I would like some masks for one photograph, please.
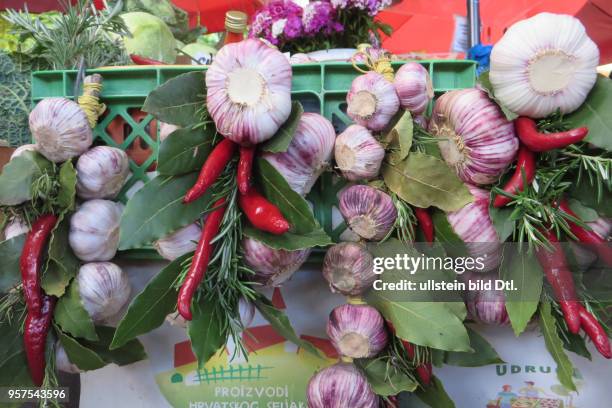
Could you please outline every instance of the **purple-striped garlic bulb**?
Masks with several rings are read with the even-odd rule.
[[[343,217],[350,229],[361,237],[368,240],[374,241],[378,241],[384,238],[393,227],[397,216],[397,211],[392,199],[389,195],[375,188],[364,185],[355,185],[345,189],[340,192],[339,203],[339,209]]]
[[[267,286],[275,287],[281,285],[295,273],[307,259],[310,253],[311,249],[304,249],[291,251],[280,249],[273,249],[254,239],[247,237],[242,240],[243,255],[245,263],[255,272],[255,280]]]
[[[448,92],[438,98],[434,106],[429,126],[430,133],[440,139],[439,145],[443,158],[455,171],[463,181],[477,185],[485,185],[494,183],[512,162],[517,152],[519,143],[514,131],[513,123],[508,121],[497,104],[491,100],[484,91],[472,88]]]
[[[327,250],[323,263],[322,272],[324,277],[329,284],[331,291],[335,293],[340,293],[346,296],[356,296],[360,295],[369,289],[377,276],[374,272],[373,257],[362,243],[346,242],[336,244]]]
[[[342,356],[352,358],[366,358],[375,356],[385,348],[388,342],[388,335],[382,315],[374,308],[368,305],[345,304],[337,307],[330,314],[327,326],[327,334],[338,353]]]
[[[354,122],[367,128],[374,131],[379,131],[385,128],[399,109],[399,100],[392,83],[381,74],[376,72],[368,72],[367,74],[361,75],[354,79],[346,98],[347,104],[347,114]]]
[[[423,114],[413,117],[413,122],[420,126],[421,128],[426,129],[428,128],[429,122],[428,118],[424,115]]]
[[[89,150],[79,157],[76,165],[77,175],[77,183],[76,187],[77,195],[83,199],[112,199],[116,197],[125,183],[129,174],[129,160],[126,152],[120,149],[108,146],[98,146]]]
[[[50,161],[59,163],[80,155],[87,151],[93,140],[92,130],[85,113],[78,104],[68,99],[55,97],[41,100],[31,112],[29,116],[29,127],[37,146],[37,150]]]
[[[352,181],[365,180],[369,180],[378,176],[383,159],[385,155],[385,149],[372,135],[368,129],[360,125],[351,125],[342,133],[336,138],[335,147],[335,161],[344,178]]]
[[[420,64],[416,62],[408,62],[399,68],[395,75],[395,79],[393,84],[399,98],[401,107],[409,111],[414,117],[424,113],[429,103],[433,98],[434,94],[432,82],[428,71]]]
[[[468,188],[475,200],[468,204],[458,211],[448,212],[447,217],[448,221],[456,234],[465,243],[470,256],[474,258],[481,258],[483,268],[477,272],[488,272],[498,267],[501,262],[501,244],[489,213],[489,203],[490,197],[489,192],[467,183]]]
[[[20,146],[14,150],[10,157],[11,160],[22,155],[27,152],[36,152],[37,150],[37,145],[35,144],[26,144],[21,146]]]
[[[213,62],[206,72],[207,108],[219,132],[227,138],[243,146],[251,146],[271,138],[288,118],[291,112],[291,90],[292,72],[290,63],[281,52],[256,39],[248,39],[241,42],[226,45],[217,54]]]
[[[195,223],[193,223],[177,230],[170,234],[158,240],[154,244],[154,246],[160,256],[171,261],[179,257],[195,250],[201,234],[201,229],[199,225]]]
[[[262,156],[281,173],[294,191],[303,196],[309,192],[318,178],[330,165],[336,137],[335,131],[330,121],[316,113],[304,113],[300,120],[295,134],[286,152],[274,153],[264,153]]]
[[[119,245],[120,221],[123,210],[122,204],[107,200],[96,199],[83,202],[70,219],[69,243],[74,253],[80,260],[88,262],[99,261],[110,261],[115,255]]]
[[[489,325],[506,326],[510,324],[510,320],[506,307],[506,298],[503,290],[496,290],[494,282],[498,277],[497,272],[484,274],[468,272],[462,276],[462,280],[467,285],[470,281],[474,284],[480,285],[481,290],[466,290],[465,301],[468,312],[472,319],[479,323]],[[492,285],[492,289],[484,289],[484,284],[488,284]]]
[[[337,363],[337,364],[327,367],[318,372],[310,379],[307,390],[307,399],[309,408],[345,408],[349,407],[360,408],[378,408],[380,403],[379,397],[374,393],[365,377],[360,370],[351,363]]]
[[[15,216],[9,220],[6,224],[4,228],[3,233],[4,240],[8,240],[21,235],[28,233],[30,230],[29,226],[25,223],[21,217]]]

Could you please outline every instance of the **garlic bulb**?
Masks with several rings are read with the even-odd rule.
[[[512,111],[520,115],[535,118],[546,117],[559,109],[561,113],[566,114],[574,111],[583,103],[595,83],[597,75],[596,69],[599,64],[599,51],[597,46],[588,36],[582,23],[574,16],[548,13],[540,13],[528,19],[520,21],[510,27],[493,48],[490,58],[490,79],[496,98]]]
[[[335,245],[328,249],[323,262],[322,272],[324,277],[330,285],[331,292],[340,293],[346,296],[356,296],[360,295],[369,289],[377,276],[374,272],[373,257],[362,244],[350,242],[343,242]]]
[[[308,383],[307,394],[308,408],[345,408],[349,407],[360,408],[378,408],[380,403],[379,397],[373,392],[367,380],[360,370],[351,363],[337,363],[337,364],[324,368],[313,376]]]
[[[69,243],[75,255],[80,259],[87,262],[98,261],[106,261],[110,260],[114,257],[118,247],[119,241],[119,228],[120,220],[123,209],[123,205],[110,201],[97,199],[84,202],[72,216],[70,222]]]
[[[62,162],[82,154],[89,148],[93,140],[92,131],[85,113],[77,103],[65,98],[46,98],[39,102],[29,115],[29,127],[37,146],[38,151],[49,160],[55,162]]]
[[[165,237],[158,240],[154,243],[154,246],[160,256],[171,261],[183,255],[195,250],[201,234],[201,229],[199,225],[194,223],[180,229]]]
[[[263,157],[282,174],[292,189],[301,195],[306,195],[324,170],[329,167],[336,137],[335,131],[330,121],[317,113],[304,113],[300,120],[295,134],[286,152],[276,153],[263,153]]]
[[[490,325],[505,326],[510,325],[510,320],[506,308],[506,303],[504,290],[494,290],[494,280],[498,277],[496,272],[485,274],[466,273],[462,280],[467,284],[471,281],[480,285],[488,284],[492,285],[493,289],[469,290],[466,293],[466,306],[472,319],[479,323]]]
[[[385,326],[384,320],[380,313],[373,307],[366,305],[360,305],[347,304],[337,307],[331,312],[327,326],[327,334],[335,348],[341,356],[353,358],[366,358],[375,356],[384,349],[388,341],[388,335]]]
[[[513,162],[519,145],[512,122],[508,121],[500,109],[488,96],[484,91],[473,88],[446,92],[435,103],[429,127],[430,133],[440,139],[439,145],[443,158],[455,171],[462,180],[469,183],[480,185],[491,184],[497,181],[506,168]]]
[[[387,80],[383,75],[376,72],[369,72],[355,78],[347,95],[347,115],[358,124],[364,126],[373,131],[379,131],[385,128],[399,109],[399,100],[392,83]]]
[[[414,117],[424,113],[429,103],[433,98],[434,94],[432,82],[429,73],[421,64],[414,62],[408,62],[399,68],[395,75],[395,79],[393,84],[398,95],[401,107],[409,111]]]
[[[55,362],[56,368],[60,371],[67,373],[74,374],[78,374],[84,372],[70,361],[65,350],[58,340],[55,345]]]
[[[355,185],[345,189],[340,193],[339,202],[339,209],[341,213],[351,230],[363,238],[368,240],[377,241],[383,239],[393,227],[397,216],[397,211],[391,198],[389,195],[375,188],[363,185]]]
[[[172,133],[176,130],[180,128],[180,127],[176,125],[158,121],[159,131],[159,141],[162,142]]]
[[[379,173],[382,161],[385,155],[385,150],[381,144],[373,137],[369,130],[362,126],[358,125],[351,125],[342,133],[336,138],[335,149],[335,160],[338,167],[346,179],[353,181],[364,180],[368,180],[376,177]]]
[[[206,73],[207,101],[207,108],[219,132],[227,138],[241,145],[248,146],[256,144],[271,138],[288,118],[291,112],[291,87],[292,73],[290,63],[282,53],[255,39],[249,39],[244,41],[226,45],[218,53]]]
[[[428,128],[429,122],[429,121],[425,115],[418,115],[414,117],[413,118],[413,122],[420,126],[421,128],[426,129]]]
[[[255,271],[255,279],[266,286],[279,286],[291,277],[307,259],[310,253],[310,249],[290,251],[279,249],[273,249],[254,239],[247,237],[242,241],[244,261],[247,265]]]
[[[304,53],[295,53],[290,56],[290,62],[292,65],[306,63],[315,62],[311,57]]]
[[[18,157],[22,156],[25,152],[32,151],[34,152],[37,151],[37,145],[35,144],[26,144],[19,147],[14,150],[10,157],[11,160],[17,157]]]
[[[470,255],[474,258],[482,258],[483,269],[474,272],[488,272],[498,267],[501,262],[501,245],[489,213],[489,192],[469,184],[467,186],[474,198],[473,202],[468,204],[461,209],[457,211],[447,213],[447,218],[454,231],[466,244],[467,249]]]
[[[123,186],[129,174],[129,161],[126,152],[117,148],[106,146],[98,146],[89,150],[79,157],[76,165],[77,175],[77,194],[80,198],[87,199],[101,199],[105,198],[110,199],[115,198]]]
[[[12,217],[7,223],[4,228],[3,234],[4,236],[4,240],[8,240],[21,235],[28,233],[30,230],[29,226],[19,217]]]
[[[113,263],[107,262],[95,262],[83,264],[80,269],[77,277],[79,288],[79,293],[84,307],[94,322],[103,322],[107,319],[117,314],[127,302],[131,291],[131,287],[126,273],[124,273],[120,267]]]

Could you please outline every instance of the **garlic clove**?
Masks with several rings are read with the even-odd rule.
[[[195,250],[201,234],[201,229],[199,225],[194,223],[182,228],[163,238],[155,242],[154,246],[160,256],[171,261],[183,255]]]
[[[119,241],[119,234],[120,220],[123,209],[121,204],[106,200],[101,200],[97,199],[84,202],[71,217],[70,224],[69,243],[75,255],[80,259],[87,262],[98,261],[106,261],[110,260],[114,257],[118,247]]]
[[[434,94],[432,82],[429,73],[421,64],[414,62],[408,62],[401,66],[395,75],[395,79],[393,84],[398,95],[401,107],[409,111],[414,117],[424,113],[429,103],[433,98]]]
[[[45,98],[37,104],[30,114],[29,119],[29,126],[39,152],[49,160],[55,162],[62,162],[82,154],[89,148],[93,140],[92,130],[85,113],[77,103],[65,98]]]
[[[242,240],[244,262],[255,271],[255,279],[259,282],[267,286],[275,287],[281,285],[293,275],[307,259],[311,251],[310,249],[290,251],[279,249],[273,249],[254,239],[247,237]]]
[[[341,242],[359,242],[361,241],[361,237],[353,231],[349,228],[351,227],[346,227],[346,229],[340,234],[339,238]]]
[[[4,240],[8,240],[13,238],[27,233],[30,231],[30,227],[19,217],[15,216],[8,221],[4,228],[3,234]]]
[[[126,152],[117,148],[106,146],[98,146],[89,150],[79,157],[76,165],[77,175],[77,194],[80,198],[87,199],[111,199],[116,197],[125,183],[129,174],[129,161]]]
[[[59,341],[55,345],[55,363],[56,367],[59,371],[71,374],[78,374],[84,371],[80,369],[75,364],[70,361],[65,350]]]
[[[490,58],[490,72],[489,76],[496,98],[504,105],[517,114],[534,118],[546,117],[559,109],[563,115],[572,112],[582,105],[596,81],[599,62],[599,51],[597,45],[589,38],[583,25],[577,18],[569,15],[546,13],[540,13],[530,18],[518,22],[511,26],[493,48]]]
[[[379,397],[373,392],[367,380],[360,370],[351,363],[337,363],[337,364],[324,368],[315,374],[309,381],[307,391],[308,408],[378,408],[380,403]]]
[[[361,305],[345,304],[334,309],[330,315],[327,326],[327,334],[335,348],[341,356],[353,358],[366,358],[375,356],[386,347],[388,340],[388,336],[383,318],[379,312],[373,307],[366,305]]]
[[[288,118],[291,112],[291,88],[292,72],[290,63],[281,52],[268,46],[260,40],[248,39],[241,42],[226,45],[218,53],[206,73],[207,101],[207,108],[219,132],[227,138],[243,146],[251,146],[271,138]]]
[[[14,150],[10,157],[11,160],[17,157],[18,157],[22,156],[25,152],[31,151],[35,151],[34,152],[38,150],[36,144],[26,144],[21,146],[20,146]]]
[[[178,311],[173,312],[167,315],[165,320],[170,323],[170,325],[185,329],[188,327],[188,322],[182,317]]]
[[[383,75],[375,72],[368,72],[367,74],[361,75],[354,79],[347,95],[347,114],[356,123],[374,131],[380,131],[386,127],[399,108],[399,100],[392,83],[387,80]]]
[[[335,147],[335,162],[345,178],[352,181],[365,180],[369,180],[378,176],[382,162],[385,155],[385,150],[381,144],[373,137],[369,130],[362,126],[358,125],[351,125],[342,133],[336,138]]]
[[[162,142],[172,133],[176,130],[180,128],[179,126],[159,121],[158,120],[159,132],[159,141]]]
[[[314,113],[304,113],[300,120],[295,134],[286,152],[276,153],[264,153],[262,156],[281,173],[292,189],[303,196],[309,192],[320,175],[328,168],[330,164],[336,138],[335,130],[330,122],[324,116]]]
[[[506,298],[503,290],[487,289],[481,290],[467,290],[465,303],[470,316],[474,320],[479,323],[488,325],[507,326],[511,323],[506,308]],[[491,283],[498,278],[497,272],[484,274],[478,273],[467,273],[462,276],[462,280],[467,284],[469,282],[477,282],[482,286],[486,281]]]
[[[378,241],[384,238],[393,227],[397,216],[397,211],[391,197],[387,194],[375,188],[364,185],[354,185],[341,191],[339,199],[339,209],[347,224],[353,232],[365,239],[374,241]]]
[[[429,130],[432,135],[440,139],[438,144],[442,155],[447,164],[451,166],[462,180],[468,183],[479,185],[491,184],[497,181],[506,169],[514,160],[519,144],[512,122],[508,121],[497,104],[491,100],[484,91],[473,88],[469,88],[446,93],[436,100],[429,125]]]
[[[126,273],[117,265],[109,262],[94,262],[85,264],[80,269],[77,277],[79,288],[79,293],[84,307],[94,322],[103,322],[118,313],[128,301],[130,295],[131,287]]]
[[[244,328],[249,327],[253,322],[255,315],[255,307],[254,303],[248,300],[243,297],[239,298],[239,313],[240,319]]]
[[[358,243],[344,242],[335,245],[328,249],[323,262],[322,272],[324,277],[330,285],[331,292],[340,293],[346,296],[356,296],[360,295],[369,289],[377,276],[374,272],[373,258],[364,245]]]

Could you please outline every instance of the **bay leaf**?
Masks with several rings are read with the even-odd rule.
[[[203,368],[210,358],[220,351],[227,342],[228,330],[224,328],[224,322],[218,321],[217,316],[224,314],[218,309],[219,305],[201,296],[199,300],[192,302],[192,308],[193,318],[188,327],[188,334],[190,339],[193,352],[197,359],[199,369]]]
[[[386,396],[391,396],[399,394],[401,392],[412,392],[417,389],[418,383],[403,373],[395,369],[387,370],[387,363],[377,358],[369,358],[367,359],[358,359],[354,361],[355,365],[364,373],[369,384],[372,389],[377,395]]]
[[[490,343],[476,331],[472,327],[466,326],[468,333],[471,348],[475,351],[471,352],[446,352],[444,362],[449,365],[465,367],[479,367],[492,364],[500,364],[504,362]]]
[[[383,137],[383,140],[386,145],[386,150],[391,152],[388,155],[388,159],[390,163],[395,164],[399,163],[409,155],[413,140],[413,123],[412,116],[407,109],[400,114],[399,118],[393,126],[387,131]]]
[[[51,172],[54,165],[37,152],[26,151],[23,155],[16,157],[8,162],[2,169],[2,173],[0,173],[0,205],[9,206],[18,205],[33,198],[32,183],[44,173]]]
[[[26,234],[22,234],[13,238],[6,240],[0,242],[0,258],[3,262],[0,262],[0,293],[6,293],[11,289],[21,282],[21,275],[19,261],[25,240]]]
[[[437,377],[433,377],[431,385],[427,387],[417,389],[415,394],[421,401],[427,405],[432,408],[455,408],[455,404],[445,390],[441,382]]]
[[[110,345],[116,331],[115,327],[101,326],[96,326],[96,332],[98,337],[98,341],[81,341],[80,343],[94,352],[108,364],[112,363],[121,366],[128,365],[146,359],[147,355],[142,344],[136,338],[129,341],[122,346],[110,351]]]
[[[58,327],[56,331],[58,335],[59,340],[67,355],[69,360],[80,369],[86,371],[95,370],[104,367],[107,363],[94,351],[80,343],[74,338],[63,332]]]
[[[273,153],[286,152],[294,136],[304,111],[304,109],[300,102],[293,100],[292,105],[291,113],[287,121],[283,124],[272,138],[262,144],[260,150]]]
[[[161,144],[158,155],[158,163],[157,170],[159,174],[163,175],[176,176],[195,171],[199,171],[212,148],[212,143],[216,135],[216,131],[212,125],[205,128],[180,128],[171,133]]]
[[[546,347],[553,358],[557,365],[556,373],[559,380],[562,385],[569,390],[576,391],[576,386],[573,380],[574,367],[564,351],[563,343],[559,335],[557,325],[555,319],[552,314],[552,308],[550,302],[542,302],[540,309],[540,328],[544,338]]]
[[[58,182],[59,180],[59,188],[57,198],[57,203],[60,208],[65,211],[71,211],[75,208],[77,173],[72,163],[72,161],[68,160],[61,165],[60,168]]]
[[[84,307],[79,294],[78,280],[75,277],[70,284],[65,294],[58,301],[54,313],[54,321],[63,331],[73,336],[93,341],[98,340],[93,321]]]
[[[243,229],[243,234],[257,240],[263,243],[267,246],[276,249],[282,249],[291,251],[295,250],[311,248],[316,246],[321,247],[327,246],[333,244],[331,239],[322,228],[301,234],[295,234],[290,232],[280,235],[276,235],[265,232],[250,226],[248,226]]]
[[[74,254],[69,244],[70,217],[61,216],[53,231],[49,243],[47,253],[47,261],[44,272],[41,278],[41,286],[47,294],[61,297],[65,292],[66,288],[70,282],[77,274],[80,266],[80,262]]]
[[[0,322],[0,387],[32,387],[33,385],[29,372],[24,346],[23,335],[21,332],[21,319],[15,319],[9,320],[3,318]],[[15,310],[15,315],[20,316],[24,310]]]

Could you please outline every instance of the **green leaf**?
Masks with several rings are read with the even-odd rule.
[[[122,346],[138,336],[146,333],[162,325],[167,315],[175,310],[177,297],[177,292],[175,285],[182,271],[182,263],[191,257],[194,254],[190,253],[177,258],[160,271],[135,298],[131,302],[125,315],[119,323],[115,334],[109,349],[116,349]]]
[[[561,384],[566,388],[573,391],[577,390],[573,380],[574,367],[563,349],[563,343],[558,333],[555,319],[552,314],[551,304],[547,302],[542,302],[540,309],[540,328],[545,340],[546,347],[557,364],[557,376]]]
[[[48,255],[45,270],[41,279],[41,285],[47,294],[59,297],[63,295],[71,279],[77,275],[80,266],[80,262],[73,253],[68,241],[70,226],[69,217],[61,217],[52,234],[48,248]]]
[[[24,154],[9,161],[4,167],[0,176],[0,205],[9,206],[17,205],[29,200],[32,198],[32,183],[44,173],[52,169],[53,164],[47,160],[41,155],[35,152],[25,152]]]
[[[21,276],[19,262],[26,235],[22,234],[11,239],[0,242],[0,258],[3,262],[0,262],[0,293],[7,293],[12,288],[21,282]]]
[[[210,192],[192,203],[184,204],[182,200],[185,194],[195,183],[198,176],[197,172],[184,175],[176,177],[168,176],[159,176],[148,182],[128,201],[121,220],[120,242],[119,249],[123,250],[139,248],[171,233],[178,229],[194,222],[206,209],[210,199]]]
[[[117,349],[111,350],[109,348],[115,333],[116,329],[112,327],[102,326],[96,326],[96,330],[99,340],[94,342],[88,341],[82,341],[81,344],[93,351],[108,364],[113,363],[122,366],[128,365],[147,358],[147,355],[142,344],[138,340],[134,339],[129,341],[125,344]]]
[[[494,94],[493,87],[490,81],[489,76],[489,71],[483,73],[479,76],[478,81],[480,85],[494,102],[499,106],[502,112],[505,116],[507,120],[512,121],[520,116],[513,112],[507,107],[503,104],[501,102]]]
[[[430,386],[423,388],[419,388],[416,392],[416,396],[424,403],[428,405],[432,408],[455,408],[455,405],[451,398],[449,397],[440,381],[437,377],[432,377],[432,383]]]
[[[585,358],[592,361],[592,356],[586,345],[586,340],[583,336],[565,331],[562,336],[560,336],[563,342],[563,347],[567,350]],[[553,313],[554,316],[557,322],[557,327],[563,327],[564,323],[564,319],[562,315],[558,313]]]
[[[413,136],[413,122],[412,117],[409,111],[405,109],[397,121],[387,133],[383,136],[383,140],[386,144],[386,150],[391,152],[388,156],[390,164],[395,164],[399,163],[408,157],[412,146]]]
[[[300,338],[295,332],[288,318],[284,312],[276,308],[268,299],[261,295],[253,301],[260,314],[267,320],[277,333],[293,343],[314,355],[323,358],[323,353],[311,343]]]
[[[226,344],[228,334],[222,323],[215,318],[220,314],[219,305],[211,301],[206,299],[202,296],[199,301],[192,302],[192,308],[193,318],[188,327],[188,334],[191,341],[192,350],[198,361],[198,368],[202,368],[212,356],[216,354]]]
[[[489,211],[490,217],[493,223],[493,225],[497,233],[498,237],[501,242],[505,242],[513,233],[515,228],[516,220],[512,219],[511,216],[514,208],[503,207],[505,208],[497,208],[490,206]]]
[[[143,106],[142,110],[153,115],[160,121],[185,127],[198,123],[198,111],[202,109],[205,104],[205,74],[202,72],[190,72],[178,76],[169,80],[152,91],[147,97]]]
[[[261,149],[263,151],[274,153],[286,152],[294,136],[301,118],[304,112],[303,106],[297,101],[293,101],[292,104],[291,114],[287,120],[279,129],[271,139],[262,144]]]
[[[608,151],[612,151],[612,138],[609,137],[612,133],[612,116],[608,113],[612,112],[612,80],[601,75],[597,75],[597,81],[584,102],[579,109],[565,117],[571,127],[581,127],[585,126],[590,129],[585,141]]]
[[[478,367],[486,365],[504,363],[490,343],[476,331],[470,327],[466,327],[467,329],[470,341],[470,345],[474,351],[472,352],[446,352],[444,362],[449,365],[465,367]]]
[[[523,332],[532,318],[538,307],[543,285],[543,273],[539,263],[534,254],[526,251],[517,251],[507,246],[504,249],[502,264],[500,268],[500,275],[502,280],[509,281],[513,281],[515,290],[505,290],[506,303],[506,307],[515,335],[518,336]]]
[[[385,182],[389,189],[409,203],[415,206],[425,208],[434,206],[446,211],[456,211],[473,201],[473,197],[465,185],[449,167],[441,160],[423,153],[413,152],[403,161],[395,165],[384,161],[382,168],[382,174]]]
[[[432,212],[432,219],[434,224],[435,236],[435,240],[443,244],[446,251],[450,256],[465,256],[468,254],[467,247],[463,241],[454,231],[448,220],[446,214],[443,212],[438,210]]]
[[[0,387],[32,387],[33,385],[29,372],[24,347],[23,336],[20,331],[22,320],[18,317],[22,315],[23,309],[15,311],[15,318],[9,322],[7,319],[0,320]]]
[[[354,362],[356,366],[362,370],[366,377],[370,386],[375,393],[382,396],[387,396],[396,395],[402,391],[413,392],[418,387],[418,383],[403,373],[395,369],[388,373],[386,362],[380,359],[374,358],[369,359],[358,359]]]
[[[104,367],[107,363],[94,351],[80,343],[76,339],[61,331],[61,329],[57,328],[56,333],[57,333],[61,344],[65,350],[69,360],[80,369],[86,371],[95,370]]]
[[[303,234],[296,234],[289,232],[282,235],[274,235],[249,226],[248,226],[243,229],[243,234],[249,237],[253,238],[274,249],[295,250],[311,248],[317,246],[323,247],[333,244],[331,239],[322,228]]]
[[[157,171],[162,175],[176,176],[195,171],[199,171],[211,150],[212,142],[216,134],[216,130],[212,125],[205,128],[180,128],[171,133],[161,144],[159,150]]]
[[[59,173],[59,188],[57,198],[57,203],[59,207],[66,211],[70,211],[74,210],[76,193],[77,173],[72,163],[72,161],[68,160],[61,165]]]
[[[598,194],[595,193],[595,186],[591,185],[586,179],[582,183],[573,183],[569,191],[569,195],[573,198],[581,202],[585,206],[594,209],[599,215],[612,218],[612,205],[609,204],[612,202],[612,190],[602,189],[601,199],[598,199]]]
[[[54,314],[55,323],[65,332],[73,336],[94,341],[98,339],[93,321],[85,309],[81,300],[79,293],[79,288],[78,279],[74,278],[71,282],[65,295],[60,298],[57,303]]]
[[[599,217],[597,211],[584,205],[578,200],[574,199],[569,199],[568,203],[572,211],[576,214],[578,218],[585,222],[592,222],[596,221]]]

